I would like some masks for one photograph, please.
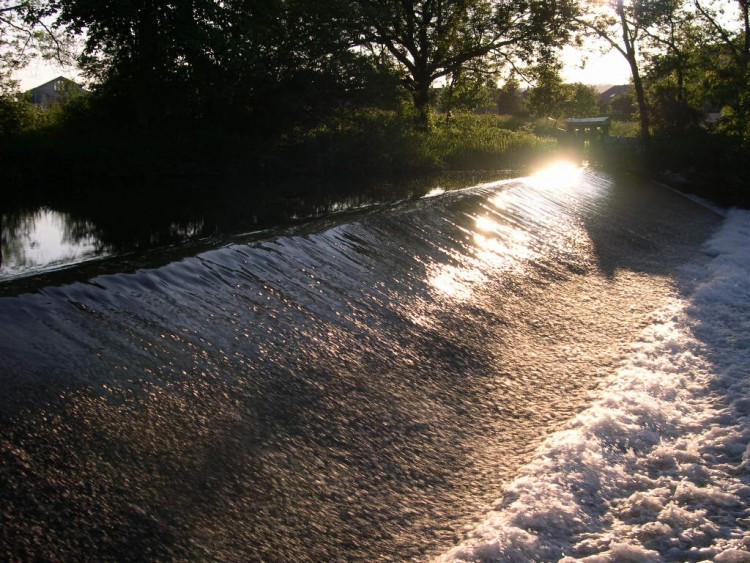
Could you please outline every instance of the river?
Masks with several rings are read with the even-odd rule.
[[[127,255],[107,258],[105,267],[75,269],[48,284],[24,284],[10,274],[0,299],[0,522],[2,559],[297,561],[553,560],[607,553],[649,554],[667,560],[689,553],[732,556],[747,548],[740,522],[749,495],[741,445],[750,439],[739,427],[743,405],[735,392],[743,385],[747,319],[722,336],[735,361],[722,372],[719,336],[713,333],[699,292],[724,271],[715,261],[743,246],[736,235],[721,243],[729,219],[666,188],[632,179],[616,180],[602,172],[560,166],[527,178],[497,181],[317,218],[280,229],[234,235],[185,248],[154,250],[146,263]],[[670,441],[701,431],[714,414],[719,426],[733,429],[733,452],[701,471],[697,449],[685,463],[688,477],[677,479],[680,463],[642,461]],[[698,496],[703,516],[632,518],[616,528],[617,498],[632,511],[656,497],[686,512]],[[656,356],[670,377],[661,407],[635,406],[634,391],[659,384],[636,378]],[[692,476],[695,489],[708,486],[725,503],[718,517],[705,507],[707,497],[657,481],[659,470],[679,483]],[[689,326],[694,364],[664,335]],[[639,485],[605,480],[607,470],[631,476],[645,466]],[[649,536],[640,529],[649,522],[663,525]],[[685,401],[690,401],[691,425],[683,426]],[[717,396],[708,397],[700,390],[713,386]],[[606,409],[626,408],[620,419]],[[738,314],[737,304],[726,306],[727,315]]]

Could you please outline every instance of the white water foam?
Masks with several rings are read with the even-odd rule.
[[[674,296],[669,307],[655,314],[652,325],[646,329],[628,357],[603,388],[598,400],[561,430],[547,439],[517,479],[507,486],[497,506],[463,543],[441,557],[437,561],[562,561],[566,562],[685,561],[750,562],[750,315],[750,212],[731,210],[721,230],[706,244],[707,261],[683,269],[688,295]]]

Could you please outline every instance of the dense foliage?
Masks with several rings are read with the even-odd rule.
[[[213,174],[224,168],[262,174],[281,168],[303,174],[348,168],[395,173],[441,167],[499,166],[523,128],[528,134],[546,131],[532,120],[558,125],[562,118],[607,112],[617,119],[637,119],[645,164],[675,170],[687,178],[709,178],[713,165],[730,186],[745,185],[750,175],[740,156],[750,143],[750,20],[745,0],[557,0],[553,2],[537,0],[320,0],[0,0],[0,142],[13,158],[15,178],[58,166],[61,174],[91,174],[137,168],[145,173]],[[34,56],[66,58],[75,42],[83,46],[77,62],[91,83],[91,95],[44,113],[17,94],[10,75]],[[555,49],[586,37],[622,54],[631,69],[633,91],[600,108],[596,92],[586,85],[563,83]],[[612,131],[622,131],[631,126],[617,124]],[[512,114],[511,120],[497,118],[497,114]]]

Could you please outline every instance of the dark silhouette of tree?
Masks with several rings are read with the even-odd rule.
[[[60,12],[58,23],[75,33],[86,35],[85,49],[80,61],[82,68],[109,93],[133,111],[139,124],[144,127],[178,109],[200,105],[202,92],[208,91],[214,86],[213,71],[216,64],[217,47],[216,40],[222,37],[222,27],[228,8],[209,0],[186,0],[179,2],[169,2],[165,0],[56,0]]]
[[[703,30],[706,37],[702,54],[710,56],[711,66],[716,73],[713,90],[717,98],[725,100],[730,110],[730,119],[733,133],[742,145],[746,145],[750,136],[750,59],[750,7],[747,0],[736,0],[731,2],[737,9],[737,19],[733,22],[725,23],[724,10],[726,2],[719,3],[702,0],[693,0],[693,6],[699,19],[703,24]]]
[[[536,85],[529,92],[528,106],[531,114],[536,118],[549,117],[555,119],[562,117],[564,113],[564,103],[568,94],[560,72],[562,66],[558,63],[540,65],[533,69],[530,73]]]
[[[582,16],[578,18],[578,22],[589,35],[602,39],[608,46],[621,54],[627,62],[630,68],[640,124],[640,134],[644,144],[649,145],[651,137],[650,111],[643,80],[641,48],[645,40],[653,35],[652,30],[658,27],[672,13],[680,6],[680,0],[614,0],[602,3],[596,0],[583,0]]]
[[[75,33],[85,33],[86,41],[81,64],[85,71],[103,85],[101,90],[111,99],[121,100],[143,128],[161,120],[192,119],[242,121],[242,116],[252,115],[261,120],[300,114],[331,102],[335,94],[348,95],[362,90],[365,83],[376,78],[367,53],[352,50],[351,21],[342,1],[310,2],[302,0],[185,0],[178,2],[162,0],[57,0],[60,11],[59,23]]]
[[[353,4],[358,8],[357,19],[359,38],[362,44],[381,46],[405,71],[405,85],[411,96],[416,112],[416,122],[419,128],[427,129],[429,121],[429,91],[435,81],[448,75],[460,73],[468,62],[492,55],[498,63],[522,59],[528,60],[540,47],[558,44],[565,36],[576,3],[566,1],[516,0],[502,1],[476,0],[357,0]]]
[[[647,42],[644,79],[652,113],[654,129],[658,133],[681,134],[697,128],[701,119],[704,97],[702,90],[704,63],[699,60],[704,38],[699,26],[695,22],[695,14],[688,10],[684,6],[665,14],[658,28],[653,30],[646,30]]]
[[[519,114],[525,111],[522,94],[518,80],[514,78],[509,78],[499,90],[497,102],[498,113],[502,114],[515,115]]]
[[[556,125],[561,118],[570,117],[592,117],[598,114],[599,99],[595,90],[591,87],[581,83],[565,83],[560,73],[562,66],[558,63],[554,62],[540,65],[533,69],[530,74],[535,80],[535,85],[529,92],[528,106],[531,114],[537,118],[545,117],[553,119]]]
[[[55,58],[62,63],[69,60],[69,46],[63,36],[58,33],[47,23],[47,19],[56,11],[48,2],[41,0],[0,0],[0,94],[14,88],[15,84],[11,79],[12,72],[25,67],[32,58],[39,56],[49,59]]]

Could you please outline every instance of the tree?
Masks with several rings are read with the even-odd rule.
[[[524,104],[518,80],[510,77],[500,89],[497,102],[498,110],[500,114],[516,115],[525,111]]]
[[[750,124],[750,32],[747,1],[720,2],[709,0],[692,0],[681,2],[676,1],[669,3],[660,3],[662,8],[653,19],[656,25],[644,29],[645,63],[646,75],[655,124],[663,131],[680,132],[697,126],[703,112],[722,109],[724,128],[744,145],[748,137]]]
[[[703,26],[703,31],[707,39],[701,51],[701,55],[710,57],[710,66],[713,70],[714,74],[711,86],[711,93],[716,98],[726,102],[728,110],[724,112],[730,123],[731,131],[743,146],[747,144],[750,134],[750,3],[746,0],[738,0],[731,2],[710,2],[703,0],[692,0],[696,15]],[[728,21],[724,18],[726,3],[736,9],[734,21]]]
[[[68,58],[68,46],[65,40],[48,25],[47,21],[54,13],[54,9],[48,2],[41,0],[0,0],[0,94],[6,94],[17,86],[11,79],[12,73],[26,66],[33,57],[55,58],[60,62],[66,62]]]
[[[127,115],[134,114],[141,127],[149,127],[162,121],[216,120],[220,115],[233,124],[251,114],[259,121],[272,121],[271,115],[287,117],[308,111],[333,99],[335,91],[347,95],[362,88],[362,81],[379,78],[372,76],[367,53],[352,51],[350,32],[342,26],[347,21],[344,1],[309,2],[304,0],[188,0],[56,0],[60,9],[60,23],[74,33],[86,33],[86,42],[81,64],[85,71],[99,82],[108,99],[117,99]]]
[[[617,95],[601,107],[601,110],[608,115],[617,120],[631,120],[637,111],[633,103],[633,98],[631,90]]]
[[[468,64],[464,68],[447,76],[447,86],[441,90],[439,101],[440,108],[447,113],[453,110],[475,110],[492,105],[496,89],[496,76],[486,64],[484,59],[478,59]]]
[[[221,35],[219,23],[226,9],[223,4],[207,0],[185,0],[181,2],[170,2],[166,0],[55,0],[60,13],[57,23],[73,33],[86,35],[85,48],[80,60],[83,70],[114,97],[118,98],[126,113],[131,107],[139,124],[145,127],[158,118],[168,115],[176,108],[199,104],[200,93],[208,90],[213,84],[212,76],[214,47],[211,40]]]
[[[702,70],[698,55],[702,41],[693,23],[694,15],[680,9],[666,19],[658,34],[651,34],[649,38],[651,45],[645,65],[645,73],[644,80],[652,111],[652,120],[655,130],[660,133],[681,134],[697,127],[700,121],[703,98],[700,87]]]
[[[687,98],[687,76],[694,64],[693,53],[702,40],[698,28],[693,22],[695,14],[685,9],[685,5],[680,2],[674,2],[668,9],[662,10],[657,20],[658,26],[655,30],[649,29],[644,29],[646,36],[647,64],[647,71],[651,78],[658,77],[669,80],[672,84],[676,100],[684,104]]]
[[[561,67],[560,63],[554,62],[541,65],[532,70],[532,74],[535,79],[535,85],[529,93],[529,109],[536,118],[549,117],[556,121],[564,117],[590,117],[598,114],[598,96],[595,90],[591,87],[581,83],[565,83],[560,73]]]
[[[537,118],[548,117],[556,120],[564,115],[564,104],[568,93],[560,73],[561,67],[560,63],[542,64],[531,71],[535,84],[529,93],[528,106],[531,114]]]
[[[585,32],[604,41],[606,45],[620,53],[626,60],[630,68],[639,117],[641,138],[647,146],[650,142],[650,121],[649,110],[642,76],[640,50],[644,37],[650,36],[650,30],[662,23],[665,17],[677,8],[679,0],[613,0],[603,3],[598,0],[584,0],[583,16],[576,19]]]
[[[595,88],[589,85],[581,83],[565,84],[568,91],[566,99],[566,115],[570,117],[592,117],[599,114],[599,96]]]
[[[376,45],[382,47],[405,71],[405,85],[411,96],[416,112],[417,128],[427,129],[429,112],[429,91],[435,81],[445,76],[459,74],[468,62],[492,55],[497,63],[522,59],[528,60],[537,48],[554,44],[566,37],[575,4],[567,0],[554,1],[528,0],[355,0],[357,40],[363,45]]]

